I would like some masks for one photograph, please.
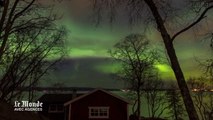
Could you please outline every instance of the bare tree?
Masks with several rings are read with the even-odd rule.
[[[213,116],[213,106],[212,102],[213,103],[212,99],[213,97],[212,93],[207,91],[210,86],[208,85],[211,85],[212,81],[207,79],[208,78],[201,77],[199,78],[194,78],[189,80],[188,84],[193,87],[194,92],[193,96],[195,105],[198,111],[198,112],[200,115],[201,120],[211,120]]]
[[[213,81],[213,59],[208,59],[208,61],[207,59],[204,65],[204,66],[206,69],[205,73],[209,76],[210,76]]]
[[[135,113],[139,120],[140,118],[141,110],[141,96],[142,92],[141,91],[143,87],[145,81],[149,80],[151,78],[155,75],[153,71],[154,67],[154,63],[156,60],[156,54],[154,54],[153,50],[149,49],[148,41],[144,36],[137,34],[132,34],[126,37],[125,38],[125,39],[117,43],[114,48],[110,52],[112,57],[119,61],[122,65],[121,70],[119,76],[122,80],[124,80],[128,83],[130,90],[136,94],[135,104],[136,103],[137,103],[137,107]]]
[[[145,80],[144,89],[144,96],[147,102],[148,108],[149,117],[153,119],[156,118],[160,118],[163,113],[164,113],[167,108],[165,98],[166,100],[165,96],[165,92],[161,90],[163,89],[163,84],[162,80],[161,80],[157,77],[153,78],[155,79],[150,79],[146,81]]]
[[[202,61],[200,60],[198,61],[201,67],[204,72],[204,74],[211,78],[213,81],[213,34],[212,32],[210,39],[210,47],[212,51],[210,52],[209,59]]]
[[[0,24],[0,66],[1,70],[0,89],[0,99],[8,101],[20,94],[24,90],[20,88],[30,88],[37,85],[42,76],[47,72],[47,70],[57,62],[57,59],[55,62],[54,58],[60,59],[64,54],[63,45],[65,30],[63,27],[57,27],[54,22],[60,17],[52,14],[52,8],[40,4],[38,0],[32,0],[28,1],[24,0],[4,0],[2,8],[0,9],[1,13]],[[33,92],[32,89],[29,89],[29,99],[31,100],[33,96]]]
[[[116,16],[116,12],[117,14],[116,8],[124,7],[127,8],[129,15],[128,15],[130,19],[129,19],[131,23],[135,21],[137,22],[141,20],[142,22],[143,18],[152,17],[148,21],[153,21],[156,27],[160,34],[166,49],[167,55],[168,55],[171,66],[176,78],[184,103],[186,107],[186,110],[190,119],[191,120],[198,120],[199,118],[195,108],[191,97],[190,92],[186,83],[184,75],[177,57],[176,52],[174,47],[174,43],[175,39],[184,33],[200,23],[207,16],[207,12],[213,8],[213,1],[211,0],[201,0],[187,1],[190,3],[194,3],[191,5],[195,6],[194,11],[196,14],[195,18],[190,20],[191,21],[184,21],[181,27],[175,28],[174,27],[172,31],[171,32],[169,28],[169,24],[167,24],[167,21],[171,15],[175,15],[176,14],[174,6],[171,5],[169,0],[165,1],[165,0],[130,0],[93,0],[95,10],[96,14],[98,14],[97,21],[100,21],[102,17],[102,9],[109,10],[109,13],[113,13],[108,15],[111,22]],[[148,11],[148,14],[146,14],[146,11]],[[184,10],[188,10],[190,9],[186,9]]]
[[[210,76],[213,81],[213,33],[212,36],[210,46],[212,49],[212,53],[211,58],[205,61],[203,65],[203,62],[202,65],[206,68],[205,73],[209,76]]]
[[[168,112],[169,118],[172,118],[174,120],[183,120],[184,114],[185,116],[185,111],[184,106],[181,95],[180,96],[180,91],[179,91],[175,88],[178,88],[174,85],[171,85],[171,88],[167,90],[166,95],[166,100],[168,104],[167,109],[168,107]]]

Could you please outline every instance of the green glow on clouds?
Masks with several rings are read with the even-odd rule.
[[[167,72],[171,72],[171,68],[168,66],[164,64],[158,64],[154,66],[161,72],[165,72],[163,73]]]
[[[74,58],[97,57],[109,58],[111,56],[106,52],[113,47],[113,45],[126,36],[132,33],[141,33],[140,29],[138,28],[129,29],[127,24],[126,26],[116,25],[111,30],[108,24],[104,24],[97,28],[93,26],[88,23],[84,23],[77,21],[73,17],[69,15],[65,15],[65,17],[58,23],[64,25],[68,28],[69,33],[68,35],[68,39],[66,44],[69,50],[68,53],[69,57]],[[204,44],[198,41],[192,40],[195,38],[190,36],[191,32],[188,32],[178,37],[174,43],[179,61],[182,68],[186,77],[194,76],[202,74],[196,64],[195,57],[201,57],[205,56],[207,52],[206,48],[207,48],[206,43]],[[158,31],[150,27],[151,31],[147,33],[147,37],[152,41],[150,43],[157,48],[164,50],[164,46],[162,40]],[[119,67],[119,65],[115,63],[114,64],[106,62],[106,63],[96,65],[94,68],[104,73],[115,73]],[[169,65],[163,64],[157,64],[156,67],[160,72],[161,76],[166,79],[174,79],[174,75]]]
[[[112,73],[117,73],[118,72],[120,67],[121,67],[121,64],[117,63],[114,63],[110,62],[112,63],[107,63],[96,65],[94,68],[99,71],[107,74]]]

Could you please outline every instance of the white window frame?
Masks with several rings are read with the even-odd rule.
[[[62,104],[50,104],[49,107],[48,112],[50,113],[54,113],[63,112],[64,111],[64,107],[63,110],[58,110],[59,105],[60,105]],[[51,106],[52,106],[55,105],[56,109],[55,107],[55,110],[51,110]]]
[[[109,118],[109,107],[101,106],[99,107],[95,106],[91,106],[93,107],[89,107],[89,118]],[[97,114],[99,115],[93,116],[92,114],[92,110],[97,110]],[[100,115],[101,111],[102,110],[106,110],[106,114],[108,115],[103,115],[105,116]]]

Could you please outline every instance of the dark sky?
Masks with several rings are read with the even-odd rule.
[[[58,65],[58,69],[47,76],[48,82],[46,80],[44,85],[48,84],[52,84],[56,82],[63,83],[67,86],[96,87],[111,87],[109,88],[122,87],[123,85],[123,81],[120,81],[113,77],[117,70],[119,65],[112,62],[111,58],[107,51],[110,49],[112,49],[114,44],[128,35],[132,33],[143,33],[145,24],[141,23],[138,23],[137,26],[131,26],[128,24],[127,15],[125,15],[125,11],[120,10],[123,15],[117,15],[119,16],[113,24],[109,24],[107,20],[103,20],[99,26],[97,27],[93,24],[91,5],[87,0],[65,0],[59,4],[55,8],[55,12],[58,14],[63,15],[62,19],[56,24],[60,25],[64,25],[68,30],[68,35],[66,43],[66,47],[68,48],[68,56]],[[185,75],[187,78],[191,76],[200,76],[202,73],[196,59],[202,60],[211,56],[209,45],[209,41],[200,39],[204,32],[209,31],[213,23],[208,22],[212,20],[212,15],[210,15],[210,19],[206,20],[200,24],[192,30],[185,33],[177,38],[174,43],[175,45],[176,51]],[[146,34],[147,38],[151,41],[151,47],[159,49],[159,52],[164,53],[163,57],[166,58],[164,50],[164,46],[161,39],[159,32],[154,28],[156,26],[152,25],[148,30]],[[174,77],[170,67],[165,61],[156,65],[160,72],[162,79],[166,80],[170,80],[174,79]],[[167,24],[169,26],[168,29],[174,25],[174,19],[181,22],[183,20],[194,20],[190,12],[188,13],[184,13],[183,16],[177,16],[172,18]],[[181,2],[174,1],[173,5],[178,8],[185,5],[185,4]],[[176,32],[176,30],[181,29],[183,26],[177,26],[175,30],[171,28],[171,33]],[[46,4],[50,3],[46,0]],[[187,25],[187,21],[186,23],[183,25]]]

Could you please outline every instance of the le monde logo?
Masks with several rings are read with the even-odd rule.
[[[15,101],[14,104],[14,111],[42,111],[42,109],[43,103],[39,101],[35,102],[23,101]]]

